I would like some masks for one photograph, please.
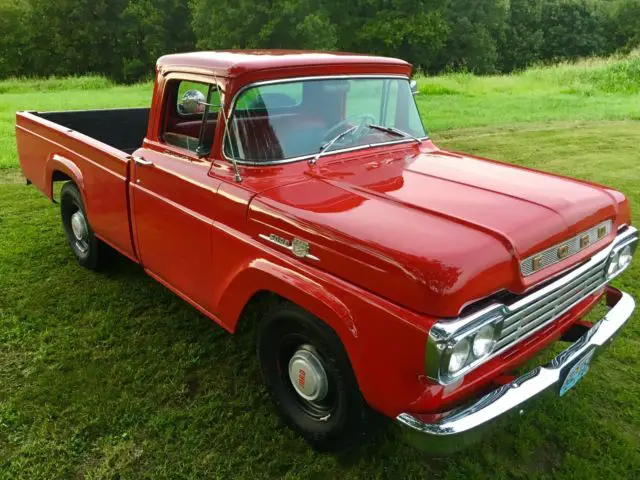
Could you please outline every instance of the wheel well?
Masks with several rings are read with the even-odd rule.
[[[242,309],[237,322],[235,330],[236,333],[242,333],[252,329],[257,323],[261,316],[265,314],[280,304],[289,300],[273,292],[266,290],[261,290],[253,294]]]
[[[56,201],[54,197],[55,197],[55,192],[53,186],[54,183],[59,182],[73,181],[73,180],[70,176],[65,173],[58,170],[54,170],[52,173],[51,186],[51,200],[55,203]]]

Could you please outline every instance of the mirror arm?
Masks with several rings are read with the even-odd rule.
[[[216,107],[220,108],[222,106],[218,104],[213,104],[205,102],[200,101],[196,102],[200,105],[203,105],[207,107]]]

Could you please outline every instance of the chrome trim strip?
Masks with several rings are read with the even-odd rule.
[[[354,78],[377,79],[406,79],[408,82],[411,77],[403,75],[358,74],[351,75],[327,75],[296,77],[272,80],[254,82],[246,85],[241,88],[235,93],[230,105],[228,119],[232,119],[237,100],[240,94],[250,88],[266,85],[314,80],[349,79]],[[271,162],[258,162],[246,160],[235,160],[238,165],[255,166],[266,166],[286,164],[308,159],[314,157],[316,153],[312,153],[307,155],[286,159],[270,161]],[[405,138],[403,139],[364,145],[326,152],[326,156],[379,146],[411,142],[412,139]],[[234,161],[226,155],[225,149],[225,145],[228,135],[228,126],[225,122],[225,130],[221,147],[222,154],[225,159],[230,162]],[[429,139],[429,135],[419,138],[423,141]]]
[[[550,266],[565,260],[585,249],[605,239],[610,233],[612,229],[613,220],[606,220],[585,231],[582,232],[575,236],[534,254],[521,261],[520,266],[521,274],[526,277],[542,270]],[[567,254],[560,258],[558,254],[558,249],[563,246],[567,246]],[[605,235],[599,238],[597,232],[600,227],[605,227]],[[589,238],[586,245],[582,246],[580,242],[585,235]],[[540,265],[534,269],[534,259],[540,259]]]
[[[618,251],[625,246],[631,244],[637,244],[638,238],[638,230],[633,227],[629,228],[617,236],[615,240],[604,249],[597,253],[582,265],[543,287],[530,294],[526,295],[509,305],[498,303],[493,304],[471,315],[452,320],[439,322],[432,326],[429,335],[425,352],[425,371],[429,378],[443,385],[447,385],[453,383],[472,370],[483,364],[534,334],[568,311],[585,298],[607,284],[625,270],[628,266],[609,277],[604,274],[604,280],[598,283],[585,293],[541,324],[517,337],[512,342],[502,345],[487,356],[476,360],[466,366],[454,375],[442,375],[441,368],[446,351],[444,345],[457,342],[461,337],[468,335],[474,330],[485,324],[498,318],[508,321],[509,317],[518,313],[529,306],[561,289],[573,281],[581,278],[590,271],[595,272],[599,267],[606,273],[607,260],[614,251]]]
[[[582,337],[544,366],[539,366],[530,372],[480,398],[472,404],[450,412],[436,422],[429,423],[409,413],[402,413],[395,418],[404,430],[408,441],[432,454],[448,454],[462,449],[479,440],[488,429],[496,424],[499,419],[510,413],[522,415],[524,406],[544,392],[559,389],[571,368],[581,359],[592,352],[599,353],[605,345],[612,341],[615,336],[633,314],[635,303],[632,296],[609,287],[607,294],[607,301],[614,299],[615,303],[602,320],[594,324]]]
[[[264,234],[259,234],[259,237],[262,239],[287,250],[291,252],[298,258],[304,258],[316,261],[320,260],[319,258],[313,255],[308,253],[302,257],[299,256],[294,253],[293,246],[292,244],[286,245],[278,242],[273,239],[268,235]]]

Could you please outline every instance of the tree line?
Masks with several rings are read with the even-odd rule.
[[[0,78],[15,76],[62,76],[92,73],[103,74],[119,82],[132,82],[152,76],[154,61],[163,54],[198,49],[271,48],[320,49],[371,53],[404,58],[426,73],[454,70],[465,70],[480,74],[514,71],[535,63],[558,61],[628,50],[640,45],[640,0],[346,0],[171,0],[0,0]]]

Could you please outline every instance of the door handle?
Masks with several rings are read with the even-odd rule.
[[[151,160],[147,160],[142,157],[138,156],[134,156],[132,157],[135,163],[142,166],[148,166],[153,165],[153,162]]]

